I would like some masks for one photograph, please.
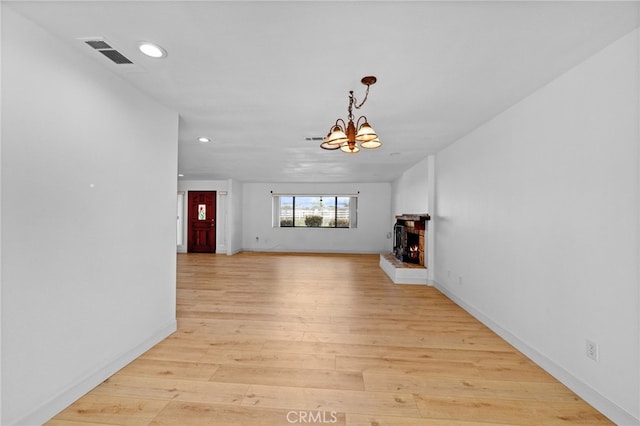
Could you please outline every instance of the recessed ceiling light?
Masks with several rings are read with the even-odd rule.
[[[178,177],[184,177],[184,174],[178,174]]]
[[[206,137],[200,137],[199,136],[198,141],[203,143],[207,143],[211,141],[210,138]]]
[[[155,44],[148,42],[141,42],[139,45],[139,50],[146,55],[155,58],[161,58],[167,56],[167,52],[161,47]]]

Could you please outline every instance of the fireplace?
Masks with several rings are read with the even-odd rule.
[[[394,226],[394,243],[393,254],[399,261],[425,266],[426,264],[425,235],[427,227],[427,222],[431,217],[427,214],[403,214],[396,217],[396,222]]]

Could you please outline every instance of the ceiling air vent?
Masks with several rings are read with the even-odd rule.
[[[86,44],[99,52],[116,64],[120,65],[125,64],[130,64],[134,63],[131,61],[115,49],[108,43],[102,38],[92,38],[90,39],[80,39]]]
[[[110,45],[103,40],[88,40],[84,42],[87,44],[91,47],[97,50],[104,49],[113,49]]]
[[[99,50],[102,54],[117,64],[132,64],[132,61],[131,61],[119,52],[115,50],[111,49],[112,50]]]

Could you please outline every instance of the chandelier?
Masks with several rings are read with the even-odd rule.
[[[328,150],[335,150],[339,149],[343,152],[353,154],[358,153],[360,148],[371,149],[377,148],[382,145],[377,135],[364,116],[359,117],[354,124],[353,108],[360,109],[366,101],[369,93],[369,88],[378,80],[373,76],[366,76],[361,79],[362,84],[367,86],[366,92],[363,100],[359,105],[351,90],[349,93],[348,123],[339,118],[332,127],[320,146],[322,148]]]

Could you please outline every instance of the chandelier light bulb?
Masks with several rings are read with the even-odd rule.
[[[375,139],[361,143],[361,147],[367,149],[374,149],[380,147],[382,144],[377,137]]]
[[[366,142],[371,141],[377,139],[377,135],[373,129],[369,124],[369,123],[365,121],[360,128],[356,136],[356,140],[360,142]]]
[[[350,154],[355,154],[359,152],[361,150],[354,144],[356,143],[351,144],[347,143],[342,144],[340,148],[341,151]]]

